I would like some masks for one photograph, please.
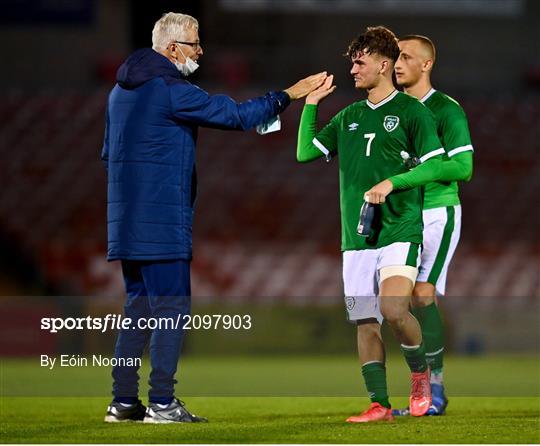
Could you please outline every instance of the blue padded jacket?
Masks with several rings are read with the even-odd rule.
[[[108,98],[104,143],[101,156],[108,170],[108,260],[124,259],[145,260],[191,259],[193,210],[196,192],[195,150],[198,126],[225,129],[246,130],[263,123],[280,113],[289,105],[290,100],[286,92],[271,92],[262,97],[239,103],[224,95],[211,95],[184,79],[174,65],[167,58],[151,49],[147,48],[135,51],[117,71],[117,81]]]

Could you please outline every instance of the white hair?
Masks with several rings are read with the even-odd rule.
[[[152,48],[157,51],[164,51],[172,41],[179,40],[184,40],[188,29],[194,29],[198,32],[198,21],[191,16],[185,14],[169,12],[164,14],[155,24],[152,33]]]

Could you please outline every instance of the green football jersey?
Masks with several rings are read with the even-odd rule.
[[[441,92],[431,89],[420,101],[431,110],[435,117],[437,124],[437,130],[440,139],[446,152],[443,158],[448,159],[460,153],[473,150],[467,119],[464,111],[457,101]],[[458,205],[460,204],[458,193],[458,184],[456,181],[448,182],[439,182],[428,183],[424,188],[424,209],[428,209]]]
[[[431,112],[416,99],[395,90],[390,96],[374,105],[368,100],[357,102],[340,111],[313,139],[313,144],[326,155],[339,154],[340,203],[342,226],[342,251],[385,247],[395,242],[405,242],[422,243],[422,197],[420,188],[405,190],[396,190],[387,197],[385,203],[376,207],[377,211],[371,235],[367,238],[359,236],[356,231],[364,194],[376,184],[388,178],[406,171],[401,153],[406,152],[411,156],[417,156],[422,161],[444,154],[444,150],[438,137],[434,118]]]

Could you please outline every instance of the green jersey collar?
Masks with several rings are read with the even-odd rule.
[[[398,94],[398,90],[394,90],[391,94],[384,99],[380,101],[376,104],[374,104],[367,99],[366,100],[367,106],[374,110],[391,101]]]
[[[424,103],[437,91],[433,88],[431,88],[420,100],[420,102]]]

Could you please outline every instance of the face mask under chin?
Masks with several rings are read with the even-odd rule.
[[[184,76],[188,76],[193,73],[198,69],[199,65],[195,61],[190,58],[185,56],[183,52],[180,50],[185,59],[185,63],[180,63],[177,59],[174,63],[179,72]]]

